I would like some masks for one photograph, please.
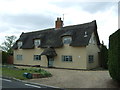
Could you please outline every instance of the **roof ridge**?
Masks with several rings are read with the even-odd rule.
[[[54,30],[56,28],[46,28],[48,29],[43,29],[34,31],[28,32],[23,33],[23,34],[27,34],[40,32],[44,32],[50,30]],[[92,22],[82,23],[82,24],[70,25],[62,27],[62,28],[60,29],[65,28],[71,27],[84,25],[93,23],[94,22],[96,22],[96,20],[93,20]]]
[[[73,25],[69,25],[62,28],[64,28],[76,26],[89,24],[94,23],[96,23],[96,20],[93,20],[93,21],[85,23]]]
[[[43,29],[34,31],[28,32],[23,33],[25,32],[22,33],[24,34],[28,34],[33,33],[46,31],[54,29],[55,28],[49,28],[47,29]]]

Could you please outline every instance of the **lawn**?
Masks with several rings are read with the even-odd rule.
[[[32,73],[30,74],[34,73],[38,73],[43,77],[48,77],[52,76],[50,72],[49,74],[49,72],[39,68],[32,68],[34,67],[26,68],[17,68],[13,66],[8,66],[4,65],[6,66],[2,66],[2,76],[4,77],[8,77],[15,78],[23,80],[27,79],[29,78],[24,77],[24,75],[22,74],[27,73]],[[1,71],[1,66],[0,69]]]

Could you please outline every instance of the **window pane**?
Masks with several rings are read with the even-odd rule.
[[[39,46],[40,44],[40,40],[34,40],[34,44],[35,46]]]
[[[69,61],[71,62],[72,60],[72,56],[63,56],[62,54],[62,61],[70,62]]]
[[[22,42],[20,41],[17,43],[19,49],[22,45]]]
[[[93,55],[89,55],[89,63],[93,63],[94,59],[94,56]]]
[[[41,56],[39,55],[34,55],[34,60],[41,60]]]
[[[66,37],[64,38],[63,39],[63,43],[66,44],[70,44],[72,40],[71,37]]]
[[[18,55],[16,56],[17,60],[22,60],[22,55]]]

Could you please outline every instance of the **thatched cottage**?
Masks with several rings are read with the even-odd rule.
[[[14,64],[25,65],[39,65],[45,67],[55,67],[62,68],[81,69],[90,69],[95,68],[99,66],[99,57],[98,53],[100,52],[99,45],[100,47],[100,42],[99,37],[97,31],[97,26],[96,21],[94,21],[87,23],[63,27],[63,21],[60,19],[62,18],[57,18],[56,22],[55,23],[55,28],[48,28],[48,29],[31,32],[23,33],[21,34],[19,39],[16,42],[13,47],[14,51]]]

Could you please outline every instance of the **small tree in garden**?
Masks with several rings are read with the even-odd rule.
[[[11,57],[9,56],[13,54],[12,46],[14,45],[16,38],[17,37],[13,35],[11,36],[5,36],[6,40],[1,44],[3,45],[0,45],[0,49],[3,51],[2,54],[2,64],[7,64],[8,62],[8,58]]]
[[[13,35],[11,36],[5,36],[6,40],[1,44],[3,45],[0,45],[0,49],[8,53],[8,54],[12,54],[13,53],[12,46],[14,45],[16,38],[17,37]]]

